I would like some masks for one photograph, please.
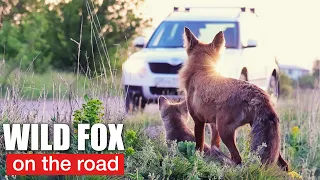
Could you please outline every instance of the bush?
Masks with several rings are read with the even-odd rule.
[[[315,80],[314,76],[310,75],[306,75],[301,77],[300,77],[296,83],[296,84],[299,88],[306,89],[313,89],[315,84]]]
[[[293,87],[292,85],[293,83],[291,79],[284,73],[280,73],[280,95],[283,97],[289,97],[291,96],[293,91]]]
[[[293,92],[293,87],[289,85],[283,85],[282,87],[281,85],[280,92],[281,97],[291,97]]]

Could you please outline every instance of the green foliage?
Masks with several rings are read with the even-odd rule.
[[[49,28],[49,23],[45,16],[46,9],[44,7],[43,10],[39,12],[35,12],[29,13],[19,25],[14,25],[9,22],[5,22],[2,30],[0,30],[0,54],[2,54],[6,61],[6,65],[8,66],[8,75],[14,68],[19,67],[25,70],[29,68],[29,67],[33,67],[34,72],[38,73],[42,73],[47,70],[52,58],[52,52],[50,52],[50,46],[46,40],[47,32]]]
[[[74,132],[71,140],[75,146],[77,143],[78,135],[77,137],[78,128],[78,124],[90,124],[90,127],[97,123],[101,123],[102,122],[103,114],[104,116],[103,111],[104,109],[101,101],[97,99],[90,99],[86,94],[84,97],[85,102],[80,110],[76,110],[73,114],[74,118],[73,122]],[[85,153],[96,153],[91,147],[90,141],[86,141],[85,143],[86,150],[85,148]],[[69,151],[73,150],[77,152],[77,148],[72,146],[69,150]]]
[[[119,68],[121,63],[126,57],[120,55],[119,48],[127,49],[127,40],[139,33],[141,28],[148,26],[150,20],[144,20],[135,13],[135,9],[140,5],[143,0],[124,1],[116,0],[101,1],[97,0],[76,0],[68,2],[62,1],[56,4],[46,4],[45,0],[36,1],[32,0],[20,1],[8,0],[2,5],[6,8],[3,19],[4,24],[0,30],[0,56],[4,55],[8,65],[8,75],[12,72],[14,68],[21,66],[23,71],[32,66],[34,72],[41,73],[45,72],[50,67],[61,70],[75,71],[75,67],[79,65],[80,71],[89,75],[98,72],[110,73],[113,68]],[[78,52],[80,53],[78,58]]]
[[[126,157],[126,168],[125,172],[133,179],[138,179],[142,178],[147,179],[152,174],[160,179],[237,179],[286,179],[288,178],[284,172],[277,168],[279,167],[261,168],[261,164],[256,161],[250,161],[244,162],[243,166],[234,168],[221,166],[220,164],[207,160],[195,150],[195,142],[179,142],[178,144],[175,142],[169,142],[169,148],[166,148],[166,152],[164,153],[157,152],[153,143],[149,139],[144,145],[141,150],[136,151],[132,156]],[[255,155],[251,154],[252,159]]]
[[[104,116],[103,111],[104,109],[101,101],[97,99],[88,99],[90,98],[86,95],[84,98],[85,102],[80,110],[76,110],[73,115],[74,117],[74,119],[73,124],[75,129],[77,130],[78,124],[90,124],[90,127],[95,124],[97,123],[101,123],[102,122],[103,114]]]
[[[293,89],[293,83],[291,79],[284,73],[280,73],[280,79],[279,77],[280,85],[280,95],[283,97],[290,97],[292,95]]]
[[[133,180],[144,180],[144,177],[140,174],[138,170],[137,171],[134,175],[134,173],[127,173],[126,176]]]
[[[244,162],[249,161],[251,157],[250,158],[251,152],[250,153],[251,145],[251,136],[250,132],[251,132],[249,127],[247,127],[247,128],[244,135],[244,139],[242,141],[244,145],[242,156],[242,158]]]
[[[307,75],[300,77],[298,80],[297,84],[300,88],[305,89],[313,89],[314,87],[315,81],[315,77],[311,75]]]
[[[190,142],[186,141],[184,142],[178,142],[178,148],[179,152],[185,156],[186,158],[190,160],[195,154],[196,152],[195,148],[195,144],[194,142]]]
[[[126,157],[127,156],[133,155],[135,151],[133,147],[137,144],[138,138],[136,132],[132,130],[129,130],[125,133],[124,138],[124,143],[126,148],[125,153]]]
[[[318,59],[316,59],[313,64],[312,71],[312,76],[316,77],[314,78],[319,78],[320,76],[320,60]]]
[[[288,143],[287,142],[287,147],[289,155],[289,156],[296,157],[295,159],[294,157],[292,164],[293,164],[295,168],[300,169],[302,168],[302,161],[307,157],[309,153],[307,139],[302,136],[301,137],[300,128],[297,126],[293,126],[291,129],[290,133],[287,135],[286,139]]]
[[[101,94],[106,92],[110,95],[118,95],[120,91],[119,86],[114,86],[116,87],[110,89],[111,79],[105,79],[104,77],[94,78],[87,77],[81,74],[78,76],[73,73],[53,71],[49,71],[42,74],[35,74],[31,72],[23,72],[16,70],[17,73],[11,73],[11,75],[6,77],[2,76],[3,72],[0,66],[0,98],[4,97],[6,93],[10,92],[11,89],[19,90],[19,97],[21,97],[25,100],[36,100],[45,98],[48,99],[55,99],[59,98],[64,100],[68,98],[68,94],[75,94],[82,97],[87,93],[94,94]],[[120,84],[120,77],[116,77],[115,84]],[[6,84],[4,85],[4,81]]]

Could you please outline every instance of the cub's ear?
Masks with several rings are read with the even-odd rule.
[[[163,96],[160,96],[158,100],[158,104],[159,108],[160,111],[162,107],[166,105],[168,105],[168,99]]]
[[[185,99],[183,102],[182,100],[180,105],[179,103],[179,107],[180,111],[182,111],[184,113],[188,113],[188,109],[187,104]]]
[[[184,37],[183,35],[184,43],[184,47],[187,49],[192,49],[197,43],[198,45],[198,40],[194,34],[193,34],[189,28],[185,27],[184,28]]]
[[[220,32],[216,34],[212,42],[212,43],[214,46],[214,47],[219,49],[224,46],[225,46],[225,41],[224,34],[221,30]]]

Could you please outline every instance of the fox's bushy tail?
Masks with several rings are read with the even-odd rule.
[[[266,164],[277,163],[279,157],[280,151],[280,128],[279,119],[275,112],[257,112],[255,117],[252,123],[251,132],[251,150],[257,152],[259,155],[263,164]]]

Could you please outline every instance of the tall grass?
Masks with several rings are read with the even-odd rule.
[[[118,50],[112,60],[109,55],[108,50],[104,37],[99,35],[102,29],[97,16],[96,12],[94,12],[94,4],[89,0],[85,2],[90,17],[91,25],[91,45],[97,44],[98,55],[92,50],[92,56],[100,60],[99,65],[99,69],[90,69],[88,65],[86,72],[80,65],[79,61],[81,48],[82,30],[82,22],[79,36],[79,40],[69,39],[78,45],[78,52],[76,60],[77,64],[74,73],[70,73],[51,71],[44,74],[34,74],[31,70],[33,65],[32,62],[26,70],[22,70],[18,67],[8,73],[4,58],[0,63],[0,100],[1,105],[0,108],[1,118],[13,121],[18,121],[26,122],[26,120],[45,121],[51,118],[58,122],[63,121],[72,121],[72,113],[75,109],[80,108],[83,101],[83,97],[86,95],[93,98],[97,98],[103,101],[105,106],[105,119],[118,118],[123,119],[124,115],[124,99],[123,89],[121,86],[121,77],[117,67],[127,58],[127,52],[131,49],[123,48],[119,45],[116,45]],[[27,100],[33,100],[31,103]]]

